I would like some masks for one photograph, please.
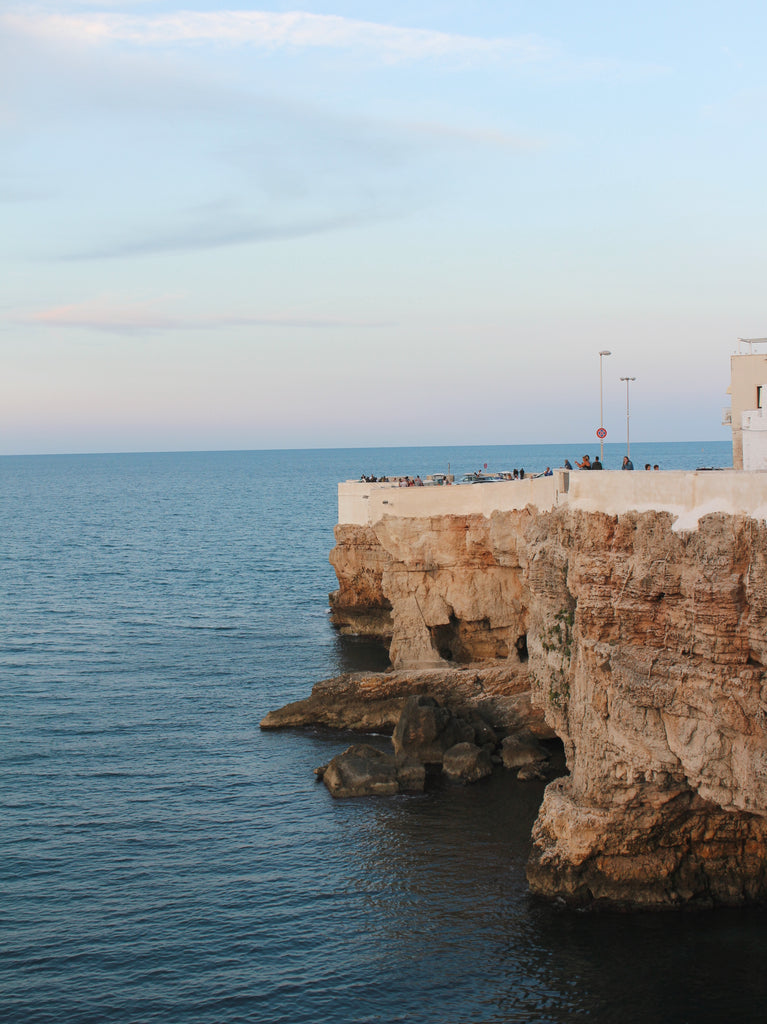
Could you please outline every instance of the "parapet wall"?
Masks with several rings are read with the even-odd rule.
[[[550,510],[558,503],[557,485],[570,474],[565,473],[549,477],[506,482],[444,486],[400,487],[396,484],[348,482],[338,484],[339,515],[338,522],[342,525],[373,525],[388,515],[406,518],[429,518],[434,516],[482,514],[489,517],[493,512],[520,510],[531,504],[542,510]]]
[[[746,515],[753,518],[767,520],[767,472],[747,472],[732,470],[698,471],[610,471],[592,472],[556,470],[552,476],[513,481],[451,486],[399,487],[395,484],[346,481],[338,485],[338,522],[342,525],[372,526],[387,517],[412,518],[479,514],[488,517],[494,512],[521,510],[529,505],[542,512],[561,506],[584,511],[618,515],[628,511],[666,511],[675,516],[674,530],[694,530],[702,516],[715,512]]]

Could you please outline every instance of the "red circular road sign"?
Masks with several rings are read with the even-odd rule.
[[[596,430],[596,436],[601,439],[604,439],[607,435],[607,430],[603,427],[601,427]]]

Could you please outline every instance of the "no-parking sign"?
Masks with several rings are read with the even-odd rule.
[[[602,441],[607,435],[607,430],[603,427],[601,427],[596,430],[596,436]]]

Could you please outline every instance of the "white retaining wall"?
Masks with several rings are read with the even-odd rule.
[[[668,511],[676,517],[675,530],[695,529],[700,516],[717,511],[767,520],[767,472],[748,472],[732,470],[698,471],[572,471],[556,470],[553,476],[497,483],[401,488],[394,484],[348,481],[338,484],[338,524],[372,525],[387,516],[425,518],[434,516],[478,514],[489,516],[496,511],[518,510],[530,505],[543,512],[563,504],[579,510],[617,514],[627,511]]]

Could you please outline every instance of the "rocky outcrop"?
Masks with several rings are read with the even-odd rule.
[[[534,765],[544,765],[549,759],[548,751],[538,741],[529,729],[523,729],[518,733],[505,737],[501,745],[501,759],[505,768],[527,768]]]
[[[480,780],[491,774],[493,767],[491,752],[485,747],[479,747],[474,743],[466,741],[457,744],[446,751],[443,757],[443,772],[450,781],[462,783],[472,783]]]
[[[313,688],[309,697],[268,713],[260,723],[263,730],[312,727],[371,733],[392,734],[407,698],[414,695],[430,696],[456,714],[473,721],[476,715],[486,733],[481,742],[496,741],[492,728],[511,733],[527,725],[541,738],[553,738],[554,732],[545,722],[542,710],[531,706],[531,680],[526,672],[518,672],[514,666],[492,664],[459,668],[444,667],[439,669],[347,674],[317,683]]]
[[[423,765],[399,761],[393,755],[368,744],[355,744],[316,771],[333,797],[340,798],[367,796],[390,796],[400,792],[423,792],[426,774]]]
[[[333,562],[339,575],[338,607],[353,608],[354,571],[344,569],[346,554],[364,531],[364,609],[369,619],[389,615],[394,676],[462,665],[468,679],[488,665],[519,687],[517,697],[529,686],[535,704],[564,743],[570,775],[549,785],[534,832],[529,877],[533,890],[570,901],[659,906],[688,902],[733,904],[767,899],[767,584],[767,531],[763,521],[721,513],[703,517],[694,532],[675,532],[670,513],[628,512],[613,516],[559,507],[550,512],[525,511],[425,519],[385,518],[372,527],[338,527]]]
[[[393,734],[394,755],[400,759],[416,760],[424,764],[442,764],[446,751],[461,743],[475,741],[474,728],[430,696],[417,695],[407,699]]]
[[[420,792],[424,790],[428,773],[433,777],[442,775],[450,782],[464,784],[476,782],[492,773],[494,761],[502,763],[496,752],[498,744],[497,736],[476,711],[471,711],[468,719],[462,718],[428,695],[414,695],[406,699],[393,733],[391,754],[369,744],[354,744],[314,772],[334,797],[389,796],[399,792]],[[529,742],[536,743],[529,732],[525,730]]]

